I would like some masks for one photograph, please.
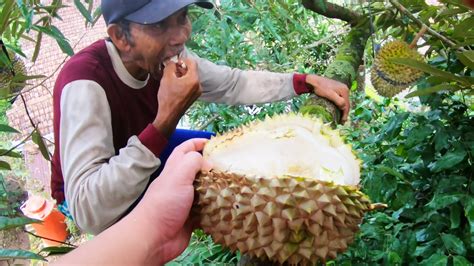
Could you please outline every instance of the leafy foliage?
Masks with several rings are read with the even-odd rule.
[[[28,80],[42,78],[42,75],[29,76],[24,73],[14,73],[12,61],[15,59],[10,55],[19,55],[22,57],[26,57],[21,47],[21,42],[32,42],[36,44],[30,60],[35,63],[41,48],[41,41],[44,35],[49,36],[55,40],[63,52],[68,55],[73,55],[74,51],[66,38],[57,27],[53,25],[53,19],[62,19],[59,15],[59,10],[65,6],[62,0],[42,1],[5,0],[0,3],[0,73],[4,74],[12,71],[13,75],[11,82],[2,85],[0,89],[0,95],[5,98],[18,87],[23,87]],[[100,16],[100,12],[93,10],[94,4],[94,0],[85,0],[85,3],[79,0],[75,0],[74,3],[86,20],[86,25],[92,25],[97,21]]]
[[[181,255],[171,262],[167,264],[167,266],[180,265],[188,265],[231,264],[236,264],[240,258],[240,254],[232,254],[229,250],[223,249],[221,245],[216,244],[212,241],[211,237],[206,235],[202,230],[196,230],[193,234],[190,243],[188,247]]]
[[[282,72],[321,73],[334,52],[340,36],[329,36],[328,41],[320,45],[313,44],[329,34],[332,27],[327,20],[308,11],[296,0],[286,1],[235,1],[223,0],[214,13],[199,9],[192,10],[193,24],[193,36],[187,46],[201,56],[219,64],[223,64],[237,68],[275,71]],[[215,104],[197,103],[187,113],[192,127],[215,132],[223,132],[255,119],[260,119],[266,116],[298,109],[302,101],[300,97],[292,101],[280,103],[249,106],[230,106]]]
[[[386,99],[379,103],[358,94],[354,98],[355,106],[352,113],[352,125],[340,128],[347,133],[347,139],[354,147],[363,161],[363,188],[371,197],[373,201],[386,203],[390,206],[385,211],[368,214],[354,243],[347,252],[328,264],[357,265],[377,264],[392,265],[471,265],[474,261],[474,205],[473,200],[474,186],[472,182],[474,145],[474,125],[472,93],[474,81],[472,50],[474,42],[472,36],[472,12],[459,1],[445,1],[441,7],[430,6],[421,1],[399,1],[417,18],[453,42],[456,46],[450,46],[432,34],[425,35],[420,47],[424,49],[427,63],[414,63],[407,59],[396,59],[397,63],[406,64],[424,71],[428,75],[418,83],[408,97],[418,97],[408,102]],[[256,118],[260,114],[298,110],[298,104],[288,105],[284,102],[282,107],[268,106],[231,108],[217,105],[201,104],[189,113],[192,122],[212,131],[221,132]],[[410,42],[418,31],[417,24],[406,15],[383,1],[373,1],[371,7],[365,6],[364,12],[373,18],[375,24],[373,42],[378,42],[393,38]],[[203,47],[198,46],[199,52],[216,59],[225,58],[225,63],[234,62],[239,67],[255,65],[255,56],[246,47],[265,41],[247,41],[237,46],[242,48],[233,59],[228,59],[234,55],[221,47],[230,43],[216,43],[212,36],[232,36],[232,34],[209,35],[201,40],[209,40],[214,44],[207,47],[205,41],[200,41]],[[286,62],[276,60],[273,54],[267,54],[266,62],[272,62],[278,66]],[[252,17],[253,11],[240,14],[239,21],[247,21],[247,16]],[[270,42],[278,43],[284,36],[273,38],[268,32]],[[214,46],[227,52],[213,54]],[[369,63],[372,55],[369,48],[367,57]],[[275,19],[270,19],[274,23],[282,23]],[[299,40],[301,48],[305,38]],[[287,58],[286,65],[293,61]],[[221,118],[208,120],[214,116]]]
[[[467,106],[459,101],[454,101],[450,95],[435,95],[430,101],[430,107],[427,111],[414,113],[403,110],[397,105],[378,105],[367,99],[354,111],[358,127],[349,129],[348,139],[353,143],[363,161],[364,175],[363,188],[373,201],[388,203],[389,207],[385,212],[372,213],[368,215],[355,244],[338,260],[356,265],[368,263],[393,264],[405,262],[417,262],[428,265],[452,260],[456,256],[456,261],[474,261],[472,221],[472,194],[474,193],[472,179],[473,168],[472,159],[474,144],[474,117],[466,115]],[[368,136],[362,140],[360,136]]]

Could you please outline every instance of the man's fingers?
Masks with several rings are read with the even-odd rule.
[[[182,60],[186,65],[188,69],[189,70],[194,71],[192,72],[197,71],[197,64],[195,60],[188,58],[183,58]]]
[[[167,64],[166,64],[164,68],[163,73],[164,76],[171,75],[176,75],[177,67],[175,63],[169,63]]]
[[[213,167],[213,165],[209,162],[203,159],[203,162],[201,170],[204,171],[210,171]]]
[[[341,93],[341,96],[344,100],[344,105],[343,109],[340,109],[343,111],[342,120],[343,123],[348,120],[347,119],[349,114],[350,108],[349,91],[347,88],[344,88]]]
[[[203,151],[201,150],[205,147],[204,146],[208,141],[208,139],[202,138],[195,138],[186,141],[176,147],[174,152],[187,153],[193,151]]]
[[[191,151],[193,152],[189,152],[183,156],[178,167],[179,167],[178,172],[177,174],[181,175],[182,184],[189,185],[187,184],[192,184],[195,178],[197,173],[202,169],[204,161],[201,154],[195,151]]]

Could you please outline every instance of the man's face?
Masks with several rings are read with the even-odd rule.
[[[150,25],[143,25],[132,23],[130,25],[130,30],[133,40],[133,45],[131,52],[132,58],[137,66],[145,72],[150,73],[153,77],[158,79],[162,74],[163,64],[172,57],[179,54],[184,48],[185,42],[189,39],[192,29],[191,23],[188,17],[188,9],[184,8],[159,23]]]

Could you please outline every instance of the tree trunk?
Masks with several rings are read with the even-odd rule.
[[[356,26],[352,28],[340,47],[333,61],[328,66],[324,74],[325,77],[340,81],[345,84],[350,88],[353,81],[355,81],[358,76],[359,66],[363,64],[363,57],[367,41],[370,36],[370,25],[368,19],[362,19]],[[327,100],[315,96],[311,96],[301,109],[300,112],[320,116],[325,121],[339,123],[341,118],[341,113],[332,103]]]

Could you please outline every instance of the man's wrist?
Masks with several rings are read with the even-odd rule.
[[[122,220],[124,224],[123,226],[124,230],[133,231],[133,239],[140,243],[140,251],[142,255],[141,260],[145,266],[153,264],[158,265],[164,265],[165,261],[163,256],[165,241],[162,237],[163,235],[161,229],[155,224],[160,222],[156,221],[151,222],[148,214],[149,210],[142,208],[138,205],[133,211]]]
[[[169,138],[164,135],[158,130],[156,128],[153,124],[149,124],[138,136],[139,139],[142,144],[146,146],[149,150],[155,154],[155,156],[159,156],[161,153],[165,148],[168,143],[168,139]]]
[[[152,124],[159,133],[160,133],[167,138],[169,138],[175,130],[177,123],[178,122],[173,120],[166,117],[157,117],[152,123]]]
[[[308,86],[308,84],[306,81],[308,75],[307,74],[303,74],[295,73],[293,77],[293,84],[294,90],[297,95],[300,95],[305,93],[309,93],[313,91],[311,86]]]

